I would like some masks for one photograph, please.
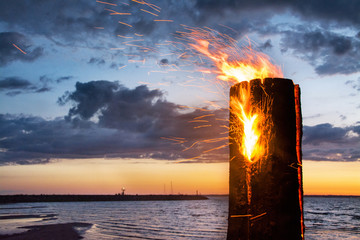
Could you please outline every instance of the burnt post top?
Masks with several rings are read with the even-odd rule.
[[[230,89],[230,95],[236,91],[239,86],[249,84],[252,86],[258,86],[262,84],[263,85],[269,87],[275,88],[280,85],[284,86],[287,85],[294,87],[295,83],[294,85],[293,80],[285,78],[266,78],[262,80],[260,79],[253,79],[249,81],[244,81],[234,84]]]

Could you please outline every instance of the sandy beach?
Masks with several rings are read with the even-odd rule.
[[[64,223],[66,224],[61,224],[39,225],[23,227],[29,229],[28,231],[21,233],[9,235],[0,235],[0,239],[13,240],[31,240],[35,239],[54,240],[72,240],[83,239],[76,231],[73,227],[90,227],[92,224],[84,223]]]

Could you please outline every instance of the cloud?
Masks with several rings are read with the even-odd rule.
[[[169,65],[169,60],[165,58],[163,60],[162,58],[159,62],[160,67],[161,66],[165,66]]]
[[[0,78],[0,92],[5,92],[6,95],[10,96],[14,96],[25,93],[41,93],[51,91],[51,89],[50,85],[54,83],[54,82],[59,83],[68,80],[72,78],[72,76],[70,76],[60,77],[55,80],[52,79],[45,75],[41,75],[43,76],[40,76],[38,82],[35,82],[21,78],[16,76],[10,77]]]
[[[311,63],[317,73],[323,75],[356,73],[360,70],[360,34],[359,30],[360,18],[358,11],[360,2],[356,0],[349,0],[345,3],[339,0],[299,1],[272,1],[268,0],[246,1],[227,0],[168,1],[161,3],[162,10],[159,18],[174,20],[174,23],[154,23],[155,16],[139,10],[143,5],[130,1],[128,6],[121,4],[113,7],[93,1],[81,0],[75,4],[71,0],[57,1],[14,0],[0,2],[0,21],[2,28],[13,31],[0,33],[0,65],[6,65],[16,61],[32,62],[42,56],[44,51],[41,47],[32,46],[28,36],[44,37],[62,47],[75,47],[79,45],[99,50],[118,47],[125,42],[136,39],[135,34],[143,35],[144,42],[135,42],[135,44],[154,47],[154,42],[170,38],[170,33],[176,32],[179,22],[191,26],[208,25],[237,38],[249,33],[257,33],[269,39],[259,47],[266,50],[276,43],[269,38],[273,34],[280,34],[282,49]],[[206,118],[208,125],[219,126],[217,118],[226,118],[226,111],[205,109],[186,111],[180,106],[165,99],[164,93],[158,90],[151,90],[142,85],[130,90],[116,82],[102,81],[94,81],[86,83],[77,83],[75,91],[67,93],[58,100],[59,104],[70,104],[70,109],[65,119],[46,120],[41,118],[27,116],[2,115],[1,145],[6,143],[6,151],[2,152],[3,162],[29,163],[33,161],[46,162],[53,158],[100,157],[150,157],[162,159],[178,159],[198,156],[212,144],[207,145],[200,141],[219,136],[223,130],[219,127],[194,129],[195,123],[190,123],[194,118],[207,113],[213,116]],[[315,160],[354,160],[359,148],[357,141],[358,128],[356,126],[341,128],[327,124],[308,127],[304,126],[304,156]],[[23,93],[49,91],[55,82],[59,83],[72,79],[72,75],[54,79],[44,74],[36,83],[18,77],[0,78],[0,91],[11,96]],[[290,14],[303,19],[302,26],[286,23],[281,26],[271,22],[272,17],[279,13]],[[113,68],[120,66],[93,55],[87,63],[99,65],[108,64]],[[132,13],[131,17],[121,16],[122,21],[132,25],[132,28],[118,23],[119,16],[106,9]],[[199,161],[215,161],[220,156],[203,154]],[[173,62],[165,58],[157,63],[163,67]],[[194,148],[184,152],[180,151],[195,142],[199,141]],[[348,85],[358,90],[360,85],[354,81]],[[9,43],[14,43],[24,50],[26,55]],[[130,39],[120,39],[117,34],[126,35]],[[344,33],[347,29],[351,29],[357,33]],[[338,31],[340,26],[346,26],[345,31]],[[219,22],[235,29],[217,25]],[[140,49],[132,46],[129,51],[135,51]],[[164,140],[160,137],[169,137],[170,141]],[[5,132],[12,128],[14,132]],[[105,28],[100,30],[95,27]]]
[[[96,112],[102,108],[112,100],[114,91],[120,88],[119,84],[115,82],[103,81],[91,81],[93,82],[83,83],[77,82],[75,86],[76,87],[76,91],[72,93],[68,92],[60,98],[58,100],[59,105],[63,105],[70,101],[74,101],[77,105],[69,110],[68,118],[70,119],[74,116],[78,116],[86,120],[92,117]]]
[[[218,15],[225,15],[226,12],[232,11],[245,12],[250,10],[263,11],[267,9],[271,9],[276,12],[288,10],[292,11],[293,14],[297,14],[305,18],[318,19],[323,21],[327,20],[353,24],[360,25],[360,17],[358,14],[358,9],[360,9],[360,3],[356,0],[350,0],[345,3],[341,0],[319,0],[315,2],[310,0],[279,1],[265,0],[259,0],[255,1],[249,0],[226,0],[222,1],[212,0],[196,0],[196,8],[202,11],[202,15],[206,15],[206,12]]]
[[[120,63],[112,62],[109,67],[113,69],[120,69],[125,66],[124,64]]]
[[[33,48],[29,39],[22,34],[15,32],[0,32],[0,66],[4,66],[14,61],[19,61],[32,62],[39,58],[39,57],[43,55],[43,48],[39,47]],[[21,50],[17,49],[20,48]]]
[[[324,142],[339,143],[343,143],[345,139],[346,134],[348,130],[344,128],[337,127],[333,127],[331,124],[327,123],[310,127],[308,126],[304,126],[304,132],[303,143],[306,144],[319,145],[319,144]]]
[[[360,161],[360,125],[356,124],[351,126],[345,127],[335,127],[328,123],[311,126],[304,126],[303,130],[304,134],[303,139],[303,159],[309,160],[332,161]]]
[[[341,114],[340,116],[339,116],[342,121],[343,119],[343,121],[347,119],[347,117],[346,116]]]
[[[286,52],[290,49],[293,51],[294,55],[302,58],[308,61],[314,66],[317,73],[321,75],[330,75],[339,73],[344,74],[350,74],[360,71],[360,62],[356,59],[360,59],[360,40],[355,38],[345,36],[335,33],[320,29],[313,30],[300,26],[295,30],[283,31],[283,37],[281,41],[282,52]]]
[[[85,83],[77,83],[75,91],[67,93],[59,99],[59,104],[72,104],[67,117],[48,120],[38,117],[18,115],[0,115],[0,142],[2,150],[0,152],[0,164],[23,164],[46,163],[53,159],[67,158],[150,158],[171,160],[184,159],[200,156],[196,161],[212,162],[227,161],[227,151],[223,149],[204,153],[204,151],[228,143],[226,138],[207,144],[202,140],[218,138],[224,130],[219,123],[219,118],[224,119],[227,115],[227,111],[202,109],[190,110],[176,104],[166,101],[162,92],[158,90],[151,90],[142,85],[132,89],[126,88],[117,82],[101,81],[93,81]],[[208,125],[213,125],[210,132],[207,127],[193,128],[204,123],[192,122],[197,117],[205,115],[202,119]],[[194,144],[192,148],[186,151],[182,150]]]
[[[92,57],[88,62],[88,64],[103,65],[105,64],[105,60],[104,59]]]
[[[142,85],[130,90],[117,82],[103,81],[92,81],[85,83],[76,83],[76,90],[71,93],[67,93],[57,100],[62,105],[70,102],[74,105],[70,110],[66,117],[70,122],[79,119],[84,120],[88,120],[94,117],[98,117],[98,125],[102,127],[143,134],[149,138],[157,139],[161,137],[172,136],[177,136],[182,137],[183,131],[187,133],[187,138],[195,139],[209,136],[212,134],[197,135],[191,138],[193,130],[192,125],[187,123],[203,112],[199,110],[182,114],[183,106],[178,105],[167,101],[164,97],[164,93],[158,89],[150,90],[146,85]],[[205,108],[203,111],[208,112]]]
[[[142,16],[134,20],[131,19],[127,20],[131,25],[136,31],[137,34],[146,35],[151,35],[152,32],[156,30],[156,26],[155,22],[150,20],[148,16]],[[133,31],[129,31],[129,27],[119,24],[115,30],[114,33],[116,35],[126,35],[132,32]],[[139,15],[140,16],[140,12]]]
[[[60,77],[56,79],[56,83],[59,83],[70,80],[74,78],[73,76],[62,76],[64,77]]]
[[[31,88],[32,84],[27,80],[15,77],[9,77],[0,80],[0,90],[5,90],[22,89],[26,89]]]
[[[99,1],[78,0],[75,4],[72,0],[53,1],[19,0],[13,0],[8,2],[0,1],[0,22],[4,23],[4,26],[9,29],[16,29],[25,33],[43,36],[60,46],[72,46],[76,43],[82,46],[99,48],[99,42],[101,42],[101,48],[108,48],[114,44],[114,40],[118,34],[123,35],[130,35],[134,36],[134,33],[148,36],[152,35],[154,40],[163,36],[168,37],[168,34],[159,34],[165,28],[158,28],[153,20],[154,16],[139,9],[144,8],[153,11],[152,9],[137,2],[129,1],[128,5],[120,3],[115,6],[104,4]],[[115,13],[130,13],[131,17],[114,14]],[[123,21],[133,26],[131,28],[117,22]],[[165,9],[175,3],[164,3]],[[166,10],[161,16],[167,15]]]
[[[6,92],[6,95],[11,96],[15,96],[22,93],[27,92],[35,92],[39,90],[34,84],[27,80],[17,77],[5,77],[7,78],[0,79],[0,92]]]
[[[345,82],[345,84],[350,86],[352,88],[359,92],[360,92],[360,77],[356,80],[358,81],[353,80],[349,80]]]
[[[202,20],[204,25],[220,22],[238,31],[238,33],[233,33],[229,35],[238,38],[245,34],[257,33],[261,36],[272,36],[281,35],[281,47],[283,52],[288,51],[293,55],[299,57],[313,65],[316,72],[320,75],[349,74],[359,72],[360,68],[360,64],[358,60],[360,57],[360,42],[358,30],[360,26],[360,17],[358,13],[360,8],[360,2],[356,0],[347,1],[345,5],[342,0],[333,0],[329,1],[325,0],[313,1],[308,0],[282,1],[259,0],[255,1],[245,0],[240,1],[234,0],[217,1],[215,0],[197,0],[194,8],[198,10],[198,14]],[[298,26],[291,21],[287,22],[279,19],[284,18],[289,19],[290,16],[296,18]],[[262,45],[258,47],[263,50],[268,46]],[[273,16],[278,16],[274,23]],[[345,32],[337,30],[346,28]]]
[[[83,47],[100,50],[119,47],[117,34],[128,37],[127,41],[143,39],[133,44],[141,47],[127,45],[121,52],[138,55],[142,60],[144,56],[156,55],[154,48],[154,43],[170,39],[177,30],[184,30],[178,24],[184,24],[190,26],[208,26],[237,39],[247,34],[256,33],[266,37],[276,34],[282,34],[282,49],[290,51],[295,55],[307,61],[314,66],[317,73],[321,75],[342,74],[349,74],[359,71],[360,40],[358,31],[360,24],[360,17],[358,13],[360,2],[356,0],[347,0],[345,5],[342,0],[295,1],[245,0],[227,0],[221,1],[213,0],[179,1],[175,2],[165,1],[158,4],[162,10],[158,12],[142,4],[132,1],[128,5],[119,3],[115,7],[95,1],[80,0],[75,4],[71,0],[55,1],[15,0],[0,2],[0,21],[6,29],[44,37],[62,47]],[[271,21],[276,14],[280,17],[293,15],[301,19],[300,23],[304,26],[317,26],[319,29],[311,29],[295,27],[287,22],[281,24],[295,30],[282,31],[280,27]],[[18,59],[35,59],[42,54],[42,48],[35,48],[29,56],[24,56],[13,47],[10,54],[1,54],[3,64]],[[332,32],[344,26],[356,32],[353,36]],[[99,65],[105,64],[105,60],[94,56],[88,63]],[[170,19],[175,23],[156,23],[153,19]],[[273,47],[270,38],[259,49],[265,49]],[[141,10],[144,8],[157,13],[158,17]],[[114,13],[131,13],[131,16],[123,16]],[[117,68],[116,64],[110,63],[110,68]],[[129,25],[119,24],[119,16],[121,21]]]
[[[92,58],[91,57],[87,63],[91,65],[99,66],[103,66],[108,63],[106,62],[108,61],[103,60],[105,59],[93,57]],[[112,69],[118,69],[126,65],[124,65],[124,64],[116,62],[112,62],[110,63],[109,63],[108,67]],[[117,55],[116,52],[115,55]]]
[[[0,114],[0,164],[23,164],[46,163],[54,159],[67,158],[149,158],[171,160],[185,160],[189,162],[217,162],[228,161],[228,137],[226,120],[228,116],[228,109],[222,109],[212,110],[204,108],[192,110],[166,100],[162,91],[156,89],[152,90],[143,85],[130,89],[116,82],[102,80],[76,84],[74,92],[68,92],[58,99],[60,105],[71,105],[68,114],[63,118],[48,120],[39,117],[19,115]],[[321,161],[359,161],[360,155],[360,124],[344,127],[336,127],[328,123],[311,126],[304,126],[303,145],[303,159]]]
[[[41,93],[51,91],[51,88],[49,87],[42,87],[38,89],[34,92],[38,93]]]
[[[29,33],[34,34],[40,34],[46,36],[59,36],[63,35],[66,39],[74,39],[82,35],[84,30],[90,31],[95,29],[92,27],[101,25],[102,19],[106,20],[106,16],[101,15],[101,9],[96,7],[97,3],[84,0],[81,0],[76,3],[67,0],[63,1],[46,1],[24,0],[15,0],[7,2],[0,2],[0,20],[14,27],[22,28]]]
[[[270,39],[268,39],[268,40],[259,46],[259,48],[263,50],[270,49],[273,47],[273,46]]]

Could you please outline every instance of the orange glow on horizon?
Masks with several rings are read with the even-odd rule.
[[[360,196],[360,162],[329,162],[313,161],[303,160],[303,175],[304,191],[304,195],[355,195]]]
[[[0,194],[110,194],[120,193],[122,186],[126,188],[126,194],[171,194],[171,189],[170,184],[172,181],[173,189],[173,194],[196,194],[196,191],[203,194],[227,194],[228,190],[228,163],[210,163],[204,164],[200,163],[182,164],[177,164],[173,162],[148,159],[131,159],[127,160],[105,159],[74,159],[70,160],[60,160],[54,163],[33,165],[24,165],[0,166]]]
[[[16,194],[20,193],[27,194],[101,194],[113,194],[121,192],[122,187],[126,187],[126,194],[164,194],[164,184],[166,193],[170,194],[170,182],[173,182],[174,193],[193,194],[198,190],[201,194],[228,194],[228,163],[196,163],[174,164],[167,161],[139,160],[115,160],[93,159],[80,160],[74,159],[60,161],[43,165],[24,165],[0,166],[0,194]],[[303,160],[304,191],[305,195],[360,195],[360,162],[318,162]]]

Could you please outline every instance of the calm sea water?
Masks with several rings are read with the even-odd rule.
[[[98,239],[189,239],[226,239],[228,197],[211,197],[210,200],[200,201],[160,201],[138,202],[82,202],[60,203],[25,203],[0,205],[0,234],[25,231],[18,228],[19,226],[73,222],[84,222],[93,223],[92,227],[77,229],[85,239],[93,240]],[[340,197],[335,198],[313,197],[306,197],[304,201],[305,207],[306,239],[310,240],[329,239],[360,239],[360,198]],[[1,217],[9,215],[22,215],[23,218],[13,219],[1,219]]]

